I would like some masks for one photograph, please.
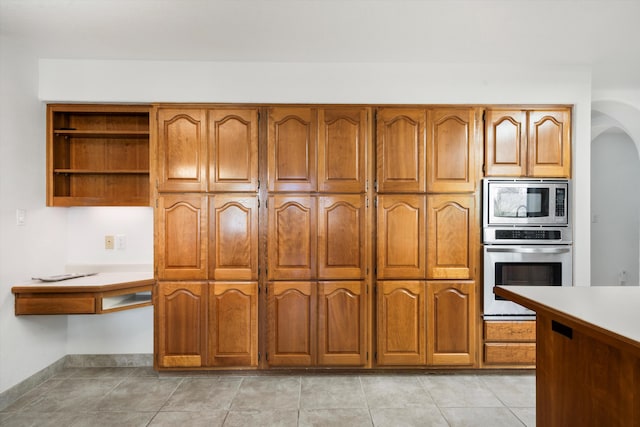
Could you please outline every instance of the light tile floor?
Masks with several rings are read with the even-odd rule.
[[[66,368],[58,374],[28,392],[0,413],[0,425],[7,426],[311,426],[535,426],[535,375],[526,373],[504,374],[426,374],[274,375],[158,374],[150,368]]]

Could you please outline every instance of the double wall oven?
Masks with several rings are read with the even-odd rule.
[[[560,179],[484,179],[483,184],[483,244],[484,266],[484,319],[500,318],[498,319],[534,317],[535,313],[517,304],[500,298],[493,293],[494,285],[545,286],[572,286],[572,228],[569,209],[570,181]]]

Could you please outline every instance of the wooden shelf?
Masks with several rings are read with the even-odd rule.
[[[150,142],[149,107],[130,105],[100,105],[54,104],[48,106],[47,117],[47,206],[150,206]]]

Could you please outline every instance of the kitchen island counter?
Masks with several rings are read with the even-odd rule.
[[[564,287],[496,286],[494,293],[535,311],[537,316],[536,416],[538,425],[549,426],[573,425],[588,426],[640,426],[640,287]]]

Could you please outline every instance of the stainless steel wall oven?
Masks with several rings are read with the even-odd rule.
[[[484,315],[485,319],[497,318],[532,317],[535,313],[515,303],[501,299],[493,294],[494,285],[545,286],[572,286],[572,228],[569,213],[569,198],[570,184],[569,180],[551,179],[485,179],[483,183],[483,195]]]

